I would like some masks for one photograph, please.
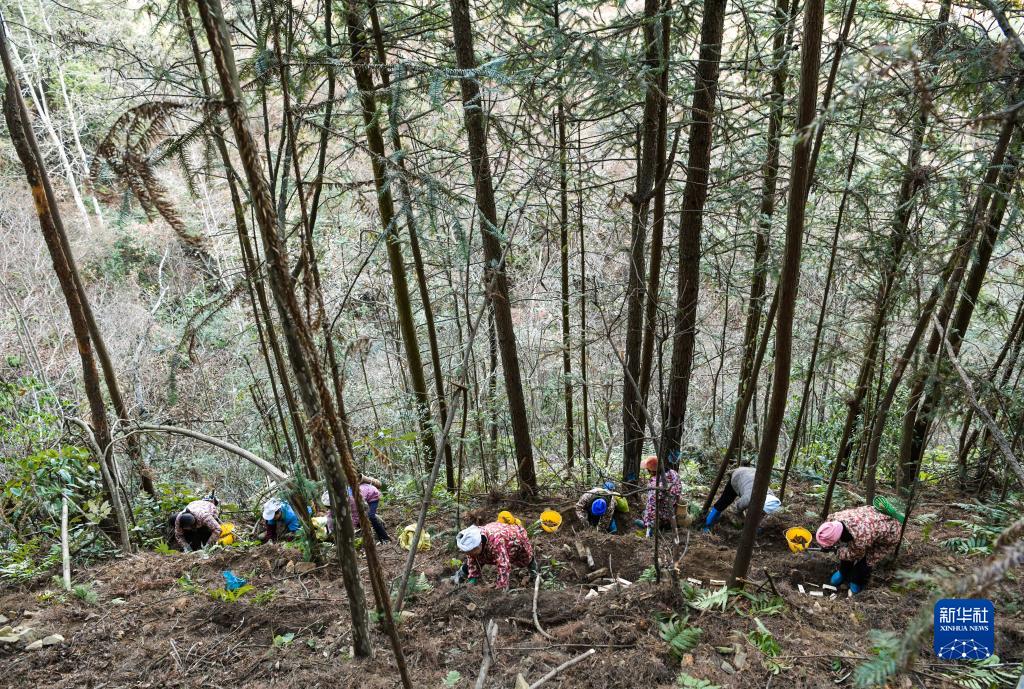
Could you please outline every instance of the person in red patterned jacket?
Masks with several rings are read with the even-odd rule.
[[[823,548],[836,547],[840,561],[839,570],[832,575],[831,582],[835,587],[848,582],[851,593],[857,594],[866,586],[872,571],[883,559],[894,552],[900,536],[901,526],[899,521],[881,512],[869,505],[845,510],[829,515],[828,520],[819,527],[815,538]]]
[[[663,465],[660,475],[657,456],[649,456],[643,461],[642,466],[650,475],[647,492],[646,505],[639,525],[646,528],[646,537],[650,537],[654,528],[664,528],[668,526],[672,528],[678,542],[678,533],[676,513],[676,509],[681,497],[682,489],[681,479],[676,471]]]
[[[216,498],[211,497],[201,500],[196,500],[189,503],[184,510],[176,515],[174,519],[174,536],[177,543],[184,552],[188,552],[216,544],[221,535],[221,529],[219,519],[219,508]]]
[[[466,561],[451,580],[457,584],[467,579],[470,583],[477,583],[481,579],[483,566],[489,564],[495,565],[497,570],[496,589],[508,590],[511,567],[528,567],[532,575],[538,575],[538,570],[532,547],[526,531],[522,526],[494,522],[481,526],[469,526],[458,534],[456,539],[459,550],[467,555]]]

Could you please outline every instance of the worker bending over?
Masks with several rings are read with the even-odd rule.
[[[871,505],[835,512],[818,528],[815,538],[823,548],[837,547],[839,559],[839,570],[832,575],[831,584],[837,587],[848,582],[851,593],[857,594],[866,586],[873,568],[887,556],[894,552],[900,537],[901,525],[899,521],[880,512]]]
[[[618,532],[617,512],[621,511],[620,504],[621,497],[615,492],[616,484],[609,480],[600,487],[594,487],[582,494],[575,506],[575,513],[580,522],[586,521],[590,526],[603,529],[613,534]]]
[[[478,583],[481,578],[483,565],[494,565],[497,570],[496,589],[508,590],[512,567],[528,568],[533,575],[538,575],[538,569],[531,544],[525,528],[516,525],[493,522],[482,526],[470,526],[458,533],[456,540],[458,549],[466,555],[466,561],[452,578],[453,583],[459,584],[463,581]]]
[[[219,520],[219,501],[212,495],[206,498],[190,502],[183,510],[172,517],[174,525],[174,539],[184,552],[189,552],[216,544],[221,535],[221,528]]]
[[[300,519],[289,503],[276,498],[272,498],[264,504],[261,515],[265,523],[265,533],[258,539],[262,542],[273,542],[291,540],[295,538],[301,527]]]
[[[734,470],[721,495],[707,515],[703,529],[703,533],[709,533],[724,511],[735,502],[737,510],[745,520],[745,513],[751,501],[756,470],[752,467],[739,467]],[[769,488],[763,506],[764,515],[770,515],[776,512],[781,506],[781,502]]]
[[[377,544],[389,543],[391,540],[382,521],[377,515],[377,511],[381,497],[380,482],[365,476],[361,476],[361,482],[359,486],[359,493],[367,505],[368,516]],[[347,490],[350,514],[354,528],[360,528],[360,519],[352,490],[350,486]],[[328,532],[333,531],[333,514],[328,510],[326,523]],[[325,490],[321,497],[321,501],[326,507],[330,507],[330,495]]]
[[[650,477],[648,483],[646,504],[640,525],[646,528],[646,536],[650,537],[654,528],[671,528],[677,532],[676,509],[680,500],[682,489],[681,479],[676,471],[663,467],[659,474],[658,460],[657,456],[649,456],[643,462],[642,467],[648,471]]]

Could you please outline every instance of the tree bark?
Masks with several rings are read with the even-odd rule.
[[[312,334],[304,318],[292,286],[286,250],[278,229],[269,186],[260,169],[259,153],[248,125],[227,27],[219,0],[199,0],[198,5],[224,96],[226,113],[234,135],[252,199],[253,210],[265,249],[269,281],[281,320],[289,357],[306,414],[311,421],[312,433],[334,508],[336,541],[352,619],[354,648],[357,655],[366,657],[372,655],[367,612],[354,549],[354,536],[346,493],[347,486],[359,484],[344,431],[338,418],[313,345]],[[373,539],[364,539],[371,580],[380,576]],[[396,660],[406,685],[410,687],[400,647],[395,646]],[[388,626],[392,627],[389,601],[385,595],[382,606]],[[363,501],[356,500],[362,523],[367,523]],[[375,581],[375,589],[382,588]]]
[[[971,321],[974,310],[998,237],[1007,203],[1007,198],[1017,177],[1016,161],[1011,159],[999,174],[987,221],[979,218],[985,225],[972,266],[964,282],[958,304],[947,329],[947,345],[958,355]],[[905,420],[901,442],[901,461],[900,488],[907,491],[918,474],[932,423],[942,398],[943,385],[938,370],[942,356],[939,343],[932,349],[930,340],[926,358],[922,366],[923,370],[932,374],[929,378],[923,376],[918,380],[920,390],[924,393],[915,415],[908,410]],[[932,335],[932,339],[942,341],[937,328]]]
[[[655,183],[660,105],[660,74],[663,68],[660,56],[661,44],[658,17],[661,0],[645,0],[643,22],[645,89],[644,107],[640,126],[635,189],[630,198],[632,211],[628,277],[625,299],[627,308],[625,351],[626,370],[634,381],[640,378],[643,331],[644,285],[646,274],[646,249],[648,213]],[[622,478],[626,481],[634,480],[638,474],[645,438],[639,388],[623,380],[623,463]]]
[[[648,269],[639,379],[641,408],[647,408],[653,369],[653,358],[660,296],[667,195],[667,188],[679,138],[679,128],[675,132],[671,155],[667,155],[669,75],[670,77],[671,0],[665,0],[662,16],[661,41],[661,61],[658,132],[653,215],[650,250],[650,265]]]
[[[706,0],[702,22],[699,54],[691,112],[691,122],[688,146],[687,175],[680,214],[678,279],[667,412],[662,435],[661,455],[665,457],[679,450],[684,426],[697,324],[696,320],[700,278],[699,267],[703,214],[710,176],[712,139],[727,0]]]
[[[800,442],[801,432],[813,382],[825,318],[828,308],[833,278],[833,273],[839,237],[843,224],[843,220],[849,195],[853,172],[856,165],[861,131],[866,105],[863,101],[861,108],[851,154],[847,169],[844,188],[837,213],[826,274],[824,288],[809,361],[796,419],[794,423],[794,430],[788,450],[779,491],[779,499],[783,501],[791,467]]]
[[[385,235],[389,266],[398,318],[420,429],[420,433],[426,456],[426,466],[432,466],[434,462],[433,425],[430,403],[412,310],[405,263],[398,235],[398,225],[386,167],[387,154],[379,121],[378,109],[374,93],[373,68],[372,63],[373,53],[366,36],[359,9],[354,0],[346,0],[346,18],[355,79],[358,88],[366,138],[370,155],[378,206]],[[447,464],[449,485],[453,479],[449,454]]]
[[[801,64],[801,80],[796,128],[797,138],[794,146],[785,242],[781,275],[775,345],[775,364],[769,409],[759,453],[749,512],[744,526],[730,578],[730,585],[747,576],[757,529],[763,512],[757,507],[762,505],[766,496],[784,417],[790,381],[793,324],[800,277],[800,267],[812,147],[811,130],[816,114],[821,42],[824,17],[824,0],[807,0],[805,4]]]
[[[446,423],[449,413],[444,383],[444,371],[441,365],[440,354],[434,315],[433,302],[431,298],[419,238],[419,232],[412,203],[413,199],[406,167],[406,155],[397,125],[399,119],[398,104],[392,97],[385,96],[390,120],[396,124],[389,127],[392,148],[398,169],[397,186],[406,219],[416,281],[425,319],[431,363],[434,375],[434,388],[438,402],[439,424],[442,428]],[[390,79],[386,52],[383,41],[383,35],[376,7],[376,0],[368,0],[369,14],[377,58],[381,66],[380,72],[383,91],[390,93]],[[443,449],[445,460],[446,489],[451,493],[456,490],[451,443],[446,437]]]
[[[537,490],[536,475],[510,302],[510,294],[502,248],[502,231],[498,224],[495,198],[486,135],[486,114],[480,86],[474,75],[476,64],[473,45],[472,22],[468,0],[450,0],[453,34],[457,66],[464,74],[460,80],[471,167],[474,179],[476,202],[481,218],[482,239],[486,264],[485,283],[493,285],[490,294],[509,407],[513,438],[517,457],[517,473],[521,493],[532,496]]]
[[[876,410],[866,462],[866,474],[865,483],[866,501],[870,504],[874,498],[877,480],[877,464],[879,448],[886,420],[897,389],[907,366],[910,362],[940,300],[947,317],[960,285],[971,251],[984,225],[993,189],[1003,162],[1015,125],[1011,117],[1004,122],[993,151],[985,178],[979,185],[975,204],[941,276],[927,302],[920,312],[918,323],[902,355],[894,367],[889,385]]]
[[[573,467],[575,450],[571,345],[570,310],[569,238],[568,159],[565,102],[561,78],[559,78],[556,123],[558,147],[559,195],[559,237],[562,355],[563,392],[566,465],[570,473]],[[559,2],[555,0],[553,7],[554,21],[556,31],[561,31]],[[560,57],[557,63],[557,73],[562,74],[562,65]]]

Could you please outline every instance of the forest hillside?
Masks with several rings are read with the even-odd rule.
[[[1009,0],[637,0],[621,3],[548,0],[290,0],[0,0],[0,635],[0,654],[10,686],[691,687],[1016,687],[1024,660],[1024,240],[1021,193],[1024,87],[1024,9]],[[989,637],[944,641],[953,599]]]

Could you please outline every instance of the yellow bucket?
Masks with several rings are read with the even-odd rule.
[[[234,527],[234,523],[221,523],[221,535],[217,542],[220,545],[228,546],[234,544],[235,540]]]
[[[497,517],[497,521],[504,524],[522,526],[522,521],[514,516],[511,512],[506,510],[498,513]]]
[[[794,553],[798,553],[803,551],[812,543],[812,535],[808,530],[802,527],[792,527],[785,532],[785,536],[790,550]]]
[[[553,533],[558,530],[562,522],[562,516],[557,511],[551,510],[546,510],[540,514],[541,528],[548,533]]]

